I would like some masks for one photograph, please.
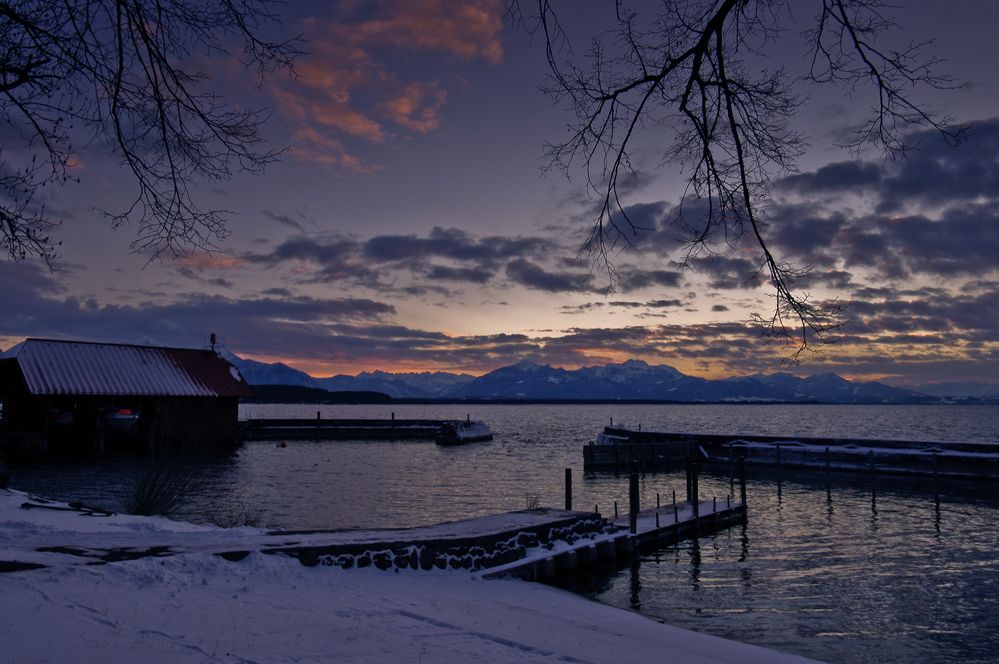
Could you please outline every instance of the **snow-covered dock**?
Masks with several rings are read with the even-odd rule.
[[[536,549],[511,562],[484,570],[479,574],[486,578],[513,576],[528,580],[559,585],[568,580],[580,570],[622,557],[630,557],[638,547],[669,543],[688,537],[707,534],[741,521],[746,517],[745,504],[734,504],[727,498],[723,501],[713,499],[696,503],[682,502],[638,512],[634,534],[630,529],[630,515],[611,520],[612,529],[573,541],[562,541],[547,549]]]
[[[629,467],[636,461],[642,469],[668,468],[688,461],[734,463],[743,458],[747,464],[821,469],[832,471],[858,471],[945,478],[999,480],[999,443],[920,442],[893,440],[709,434],[646,431],[624,427],[607,426],[598,437],[598,441],[584,446],[584,468],[591,470]]]
[[[247,528],[226,530],[188,524],[157,532],[155,538],[136,538],[136,532],[149,522],[142,517],[116,515],[25,496],[17,505],[7,504],[7,521],[0,531],[7,544],[0,552],[0,572],[81,564],[100,564],[145,558],[201,553],[236,561],[255,553],[292,557],[307,566],[419,570],[462,569],[511,574],[558,584],[559,577],[544,573],[544,561],[554,557],[560,576],[614,556],[629,555],[636,546],[681,538],[697,531],[711,531],[744,517],[745,507],[702,501],[698,512],[686,503],[661,508],[658,520],[652,510],[639,514],[637,533],[630,533],[627,520],[607,520],[597,514],[544,508],[491,515],[411,529],[315,531],[264,531]],[[15,507],[37,527],[15,534],[8,525],[15,522]],[[60,530],[49,527],[75,517],[82,530]]]
[[[0,558],[38,567],[0,575],[0,622],[4,627],[4,653],[11,662],[184,662],[441,662],[660,661],[667,651],[671,660],[701,664],[732,662],[787,664],[809,662],[804,658],[676,628],[634,613],[606,606],[554,588],[512,580],[483,580],[480,575],[459,569],[420,571],[396,568],[396,574],[370,568],[330,571],[322,566],[300,565],[287,555],[263,555],[256,547],[264,544],[278,550],[311,542],[367,546],[410,539],[419,532],[438,538],[472,538],[499,531],[528,529],[565,519],[565,512],[548,510],[512,513],[434,526],[427,529],[278,533],[249,528],[225,529],[147,517],[111,515],[35,498],[0,488]],[[98,554],[113,550],[134,552],[111,563]],[[221,555],[247,551],[243,556]]]

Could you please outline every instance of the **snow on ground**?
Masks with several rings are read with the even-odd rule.
[[[482,580],[462,571],[388,572],[304,566],[286,556],[255,553],[236,563],[205,552],[197,552],[99,565],[58,565],[41,569],[0,574],[0,662],[69,662],[111,664],[118,662],[564,662],[791,663],[805,659],[660,624],[641,615],[602,605],[554,588],[514,580]],[[19,509],[25,495],[0,489],[0,559],[11,560],[26,550],[21,535],[34,543],[53,535],[52,544],[96,546],[109,534],[119,541],[129,532],[135,548],[157,544],[161,536],[211,532],[213,528],[138,517],[91,517],[72,512]],[[226,541],[253,534],[252,528],[215,533]]]

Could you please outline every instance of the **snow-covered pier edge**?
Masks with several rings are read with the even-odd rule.
[[[681,467],[688,461],[714,463],[731,466],[741,460],[750,465],[807,469],[852,473],[861,472],[903,476],[932,477],[967,480],[999,481],[999,443],[906,441],[898,440],[805,437],[796,435],[776,436],[733,434],[710,434],[654,431],[612,425],[604,427],[595,441],[583,446],[584,470],[618,469],[636,464],[644,471]]]
[[[217,662],[404,662],[661,661],[662,652],[671,652],[671,662],[807,662],[803,658],[672,627],[633,613],[596,603],[555,588],[514,580],[484,580],[480,574],[454,568],[423,570],[393,565],[383,572],[375,560],[366,568],[328,568],[324,557],[312,564],[288,551],[313,538],[342,539],[342,544],[376,546],[415,531],[268,532],[251,528],[223,529],[144,516],[106,515],[0,488],[0,559],[43,566],[0,575],[0,621],[5,631],[5,652],[11,661],[130,662],[134,661]],[[442,542],[458,534],[477,537],[472,521],[433,526]],[[520,528],[531,513],[485,517],[491,529],[506,522]],[[558,522],[550,512],[532,517]],[[554,540],[550,551],[558,551],[564,540]],[[264,542],[271,547],[273,556],[262,553]]]

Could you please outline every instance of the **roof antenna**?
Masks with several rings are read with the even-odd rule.
[[[210,343],[212,352],[215,352],[217,339],[216,335],[214,332],[210,334]]]

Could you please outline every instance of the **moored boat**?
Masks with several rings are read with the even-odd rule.
[[[124,434],[131,433],[139,419],[139,414],[137,410],[126,408],[113,408],[105,411],[101,417],[106,431]]]
[[[467,420],[463,422],[446,422],[442,424],[435,439],[437,444],[449,446],[475,442],[488,441],[493,439],[493,435],[487,424],[481,421],[471,421]]]

